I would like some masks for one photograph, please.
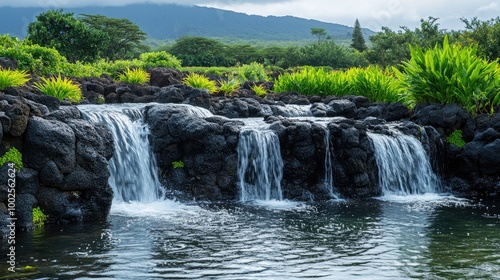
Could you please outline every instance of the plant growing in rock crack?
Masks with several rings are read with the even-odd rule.
[[[240,85],[237,80],[233,79],[231,80],[225,81],[223,80],[219,81],[219,87],[218,92],[222,93],[226,96],[227,96],[236,91],[239,89]]]
[[[33,225],[37,227],[39,226],[43,226],[47,219],[47,217],[42,211],[39,206],[35,208],[34,207],[32,211],[33,221]]]
[[[258,96],[263,96],[267,94],[267,91],[262,84],[260,85],[255,85],[250,88],[255,92],[255,94]]]
[[[202,75],[194,73],[191,73],[191,74],[184,78],[183,81],[184,84],[190,86],[194,88],[205,89],[209,91],[209,93],[213,93],[217,91],[217,89],[215,81],[210,80],[206,77]]]
[[[462,149],[466,144],[465,140],[463,139],[462,130],[457,130],[459,129],[455,130],[446,138],[446,142],[447,142],[454,145],[459,148]]]
[[[81,100],[82,96],[81,90],[79,85],[71,80],[64,77],[64,78],[59,75],[56,77],[52,77],[48,78],[42,77],[42,83],[34,82],[34,87],[38,89],[43,93],[47,95],[55,97],[60,100],[67,99],[72,102],[78,102]]]
[[[123,82],[133,84],[137,84],[141,85],[146,83],[149,82],[150,78],[150,74],[144,70],[140,68],[133,68],[135,69],[126,68],[126,69],[123,73],[119,75],[119,80]]]
[[[182,168],[186,167],[185,166],[184,162],[180,161],[173,161],[172,163],[172,167],[175,169]]]
[[[14,87],[23,85],[27,82],[29,81],[29,77],[27,73],[23,71],[4,69],[0,67],[0,90],[4,90],[6,88],[10,87]]]
[[[19,170],[23,168],[22,155],[15,147],[11,147],[3,156],[0,157],[0,167],[9,162],[14,163],[16,171],[21,171]]]

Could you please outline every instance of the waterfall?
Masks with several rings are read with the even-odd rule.
[[[324,167],[325,171],[324,178],[324,186],[325,190],[326,190],[331,198],[338,200],[340,198],[339,197],[334,190],[333,172],[332,159],[333,155],[330,146],[330,131],[326,126],[325,129],[325,158]]]
[[[395,132],[395,136],[390,136],[372,133],[368,133],[369,138],[371,139],[375,149],[375,158],[378,166],[379,180],[378,180],[384,195],[399,195],[403,196],[428,193],[436,193],[439,185],[439,180],[433,171],[428,157],[421,143],[414,137]]]
[[[152,202],[163,198],[163,189],[158,178],[156,161],[150,146],[148,137],[150,133],[148,125],[144,122],[143,113],[143,108],[128,106],[130,107],[118,106],[111,107],[109,106],[78,106],[84,118],[95,123],[101,123],[107,126],[112,133],[115,144],[115,152],[109,163],[110,174],[109,183],[113,189],[115,202],[129,202],[133,201],[142,202]]]
[[[283,162],[281,157],[279,140],[276,134],[271,130],[255,128],[244,128],[240,133],[238,148],[238,170],[240,193],[240,197],[241,201],[261,200],[283,200],[281,185],[281,180],[283,176]]]

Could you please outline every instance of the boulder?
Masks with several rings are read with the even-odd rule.
[[[148,72],[150,75],[150,85],[154,86],[163,87],[176,84],[181,84],[182,82],[182,74],[179,70],[175,69],[167,68],[153,68],[148,70]]]

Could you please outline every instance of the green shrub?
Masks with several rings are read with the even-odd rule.
[[[126,83],[139,84],[144,84],[150,81],[150,74],[144,70],[139,68],[132,69],[128,68],[127,68],[124,73],[123,73],[119,76],[119,80]]]
[[[47,95],[55,97],[60,100],[67,99],[72,102],[78,102],[81,100],[82,96],[81,90],[78,84],[67,78],[62,78],[59,74],[57,77],[53,77],[49,78],[42,77],[42,83],[34,82],[34,87],[38,89],[43,93]]]
[[[36,226],[43,226],[47,219],[47,217],[42,211],[39,207],[35,207],[37,208],[33,208],[32,212],[33,220],[33,225]]]
[[[88,77],[98,77],[105,72],[102,69],[98,68],[96,64],[94,64],[82,63],[78,61],[74,63],[63,63],[60,68],[61,68],[61,72],[60,73],[65,76],[81,78]]]
[[[327,95],[342,96],[347,95],[351,93],[351,86],[348,81],[345,73],[337,71],[333,72],[327,72],[323,68],[303,67],[300,71],[293,73],[287,73],[279,76],[274,85],[274,91],[279,93],[290,92],[298,92],[305,95],[310,95],[329,96]]]
[[[226,81],[219,81],[219,87],[218,92],[222,93],[227,96],[236,91],[239,89],[240,85],[237,80],[233,79],[232,80]]]
[[[237,78],[240,83],[242,83],[246,81],[251,81],[255,82],[262,81],[267,81],[268,77],[265,71],[265,67],[261,64],[256,62],[249,63],[251,64],[241,66],[238,70],[238,74]]]
[[[174,161],[173,163],[172,161],[172,167],[175,169],[182,168],[186,167],[185,166],[184,162],[180,161]]]
[[[14,70],[2,69],[0,66],[0,90],[3,90],[8,87],[15,87],[23,85],[30,80],[28,74],[24,71],[20,71]]]
[[[18,171],[23,168],[22,155],[15,147],[11,147],[1,158],[0,156],[0,167],[9,162],[15,164],[15,169]]]
[[[395,102],[399,101],[401,88],[399,82],[391,74],[384,71],[377,66],[370,66],[366,68],[352,68],[345,72],[347,79],[350,83],[353,94],[367,97],[370,101],[375,102],[379,101],[382,102]]]
[[[181,61],[174,56],[170,54],[165,51],[161,51],[157,52],[152,52],[144,53],[140,55],[140,61],[144,62],[144,65],[145,69],[153,68],[156,67],[160,67],[173,68],[180,69],[181,67]]]
[[[267,91],[262,84],[260,85],[255,85],[251,87],[253,91],[254,91],[257,96],[263,96],[267,94]]]
[[[21,44],[18,46],[10,48],[0,49],[0,56],[2,56],[14,59],[18,62],[18,68],[21,70],[28,71],[40,75],[46,75],[60,73],[62,65],[67,62],[66,58],[60,54],[57,50],[50,48],[43,47],[38,45]]]
[[[182,80],[184,84],[195,88],[206,89],[210,92],[208,93],[213,93],[217,91],[217,89],[215,81],[211,81],[206,77],[202,75],[194,73],[192,73]]]
[[[462,131],[457,129],[458,130],[454,130],[446,139],[447,142],[456,146],[461,149],[467,144],[463,138]]]
[[[454,103],[460,105],[473,115],[484,113],[493,113],[495,107],[500,104],[500,80],[499,65],[497,61],[489,62],[476,55],[477,47],[462,47],[458,45],[450,45],[446,36],[442,48],[436,45],[433,49],[425,51],[418,46],[410,47],[411,59],[402,63],[402,71],[395,70],[397,76],[402,82],[406,88],[404,95],[404,101],[411,106],[417,103],[439,103],[443,104]]]
[[[117,60],[113,62],[109,62],[104,60],[101,60],[93,64],[94,68],[101,69],[103,73],[110,75],[114,79],[119,79],[119,76],[128,69],[132,69],[139,68],[144,69],[144,62],[136,59],[131,60]]]

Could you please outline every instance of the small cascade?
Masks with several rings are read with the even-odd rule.
[[[238,170],[240,193],[240,197],[241,201],[263,200],[283,200],[281,185],[281,181],[283,176],[283,163],[280,150],[279,139],[273,131],[259,128],[244,128],[240,133],[240,137],[238,145]]]
[[[439,181],[432,169],[428,156],[421,143],[414,137],[395,132],[395,136],[390,136],[372,133],[367,133],[374,146],[375,150],[375,158],[378,166],[379,180],[379,184],[382,189],[383,195],[398,195],[403,196],[438,192]]]
[[[129,202],[133,201],[146,203],[158,200],[163,197],[163,189],[158,179],[156,160],[151,150],[148,137],[150,133],[148,125],[144,123],[143,116],[143,108],[133,107],[121,107],[117,106],[113,107],[79,106],[81,112],[85,119],[95,123],[102,123],[108,127],[112,133],[115,144],[115,152],[112,158],[109,162],[110,173],[109,184],[113,189],[115,202]]]
[[[338,200],[340,198],[339,197],[334,190],[334,186],[332,159],[333,155],[330,146],[330,133],[329,129],[325,127],[325,158],[324,167],[325,171],[324,178],[324,186],[325,190],[326,190],[331,198],[334,199]]]

